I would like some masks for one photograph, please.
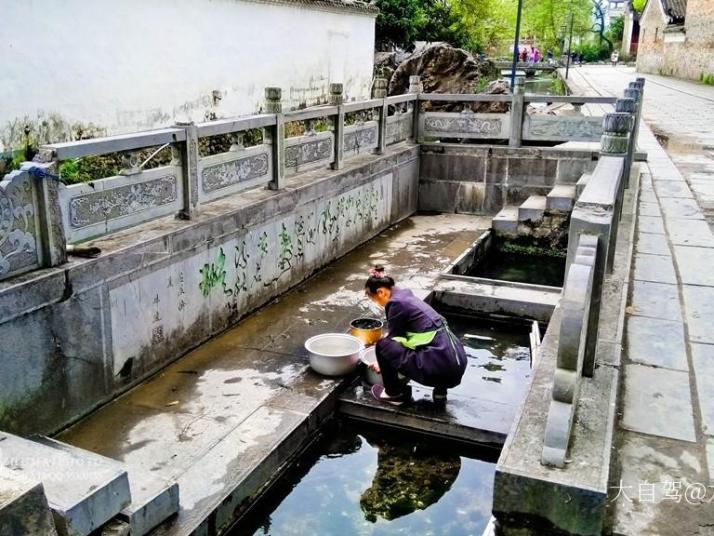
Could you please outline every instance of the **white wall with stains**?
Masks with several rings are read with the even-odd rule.
[[[0,89],[0,134],[12,121],[58,116],[71,127],[75,123],[95,125],[110,134],[170,125],[177,120],[203,121],[215,114],[218,118],[254,113],[262,106],[265,86],[281,86],[287,107],[314,104],[327,96],[329,82],[343,82],[347,99],[368,99],[372,75],[375,15],[341,8],[322,8],[238,0],[0,0],[2,17],[0,37],[0,63],[2,70]]]

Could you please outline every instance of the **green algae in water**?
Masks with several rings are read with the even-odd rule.
[[[434,442],[384,429],[343,424],[335,434],[320,442],[311,458],[303,461],[302,475],[292,475],[277,493],[283,497],[266,506],[267,515],[250,515],[253,519],[248,526],[237,527],[233,535],[252,534],[259,536],[325,535],[375,535],[386,536],[400,534],[437,535],[481,535],[490,517],[495,458],[487,461],[468,456],[453,445]]]
[[[540,255],[536,256],[494,250],[488,252],[485,257],[470,270],[467,275],[492,279],[559,287],[563,286],[566,259],[564,257]]]

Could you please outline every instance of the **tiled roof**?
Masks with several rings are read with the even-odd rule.
[[[379,10],[374,4],[369,1],[357,0],[247,0],[259,3],[278,4],[304,7],[307,8],[346,11],[374,15],[378,14]]]
[[[670,19],[670,23],[682,22],[685,18],[687,4],[687,0],[661,0],[665,13]]]

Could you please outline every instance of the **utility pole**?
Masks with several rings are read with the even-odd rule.
[[[520,35],[521,17],[523,0],[519,0],[518,5],[516,27],[515,38],[513,52],[513,58],[511,78],[511,92],[513,93],[515,90],[515,84],[516,72],[519,54],[519,43]]]
[[[570,13],[570,27],[568,47],[566,64],[566,68],[565,79],[568,79],[569,69],[571,58],[572,37],[573,33],[573,22],[574,16],[572,6],[572,1],[569,8],[571,8]]]

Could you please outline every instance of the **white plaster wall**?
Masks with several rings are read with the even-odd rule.
[[[374,17],[345,11],[328,11],[237,0],[0,0],[3,23],[0,33],[0,64],[3,68],[0,89],[0,132],[16,118],[45,116],[56,112],[67,122],[93,123],[113,134],[168,125],[177,120],[203,121],[208,113],[214,112],[219,118],[252,113],[262,105],[264,86],[281,86],[287,105],[312,104],[327,95],[329,82],[343,82],[348,99],[368,99],[373,65]],[[219,91],[222,98],[214,106],[213,91]]]

